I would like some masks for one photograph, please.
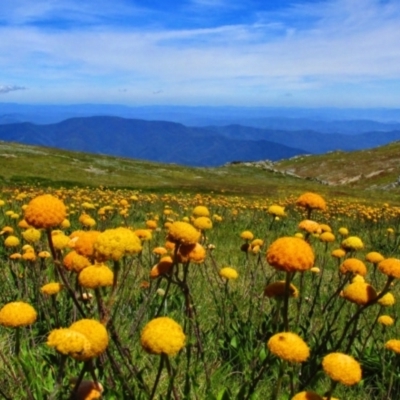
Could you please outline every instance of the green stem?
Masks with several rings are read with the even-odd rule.
[[[164,364],[165,359],[164,358],[163,353],[160,358],[160,361],[156,377],[155,381],[153,385],[152,391],[150,396],[150,400],[153,400],[156,392],[156,390],[160,380],[161,374]]]

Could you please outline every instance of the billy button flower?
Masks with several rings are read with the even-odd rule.
[[[354,252],[360,250],[364,248],[364,245],[362,241],[359,237],[355,236],[350,236],[348,237],[342,241],[341,246],[345,251],[350,252]]]
[[[295,201],[297,206],[305,208],[307,212],[307,218],[309,219],[313,210],[318,210],[325,211],[326,209],[326,203],[322,196],[319,195],[315,193],[309,192],[307,192],[303,194]]]
[[[201,234],[194,226],[186,222],[180,221],[176,221],[171,224],[168,229],[167,240],[176,243],[188,245],[197,243],[199,241]]]
[[[207,217],[203,216],[201,217],[197,217],[193,222],[194,227],[202,231],[212,229],[213,225],[211,219]]]
[[[42,293],[49,296],[58,294],[61,290],[63,286],[60,283],[56,282],[52,282],[42,286],[40,289],[41,293]]]
[[[4,246],[8,248],[12,248],[17,247],[19,246],[20,242],[19,238],[13,235],[9,235],[5,240],[4,242]]]
[[[206,206],[198,205],[193,210],[192,215],[195,217],[209,217],[210,215],[210,213],[207,207]]]
[[[348,355],[341,353],[330,353],[323,358],[322,365],[324,371],[333,381],[341,383],[347,386],[351,386],[361,381],[362,375],[362,371],[359,363],[352,357]]]
[[[91,264],[88,258],[83,256],[79,254],[74,250],[72,250],[64,257],[63,261],[63,265],[68,271],[79,272],[90,265],[92,265]]]
[[[266,286],[264,290],[264,294],[266,297],[273,298],[283,298],[285,294],[285,281],[281,280],[283,281],[278,281],[270,284]],[[289,289],[289,297],[292,297],[297,298],[299,294],[298,289],[292,284],[290,284]]]
[[[185,263],[190,261],[198,264],[204,262],[206,255],[206,250],[201,244],[197,243],[193,245],[180,245],[176,257],[176,261],[179,263]]]
[[[391,278],[396,278],[396,279],[400,278],[400,259],[394,258],[389,258],[382,260],[378,265],[378,270],[384,274]]]
[[[378,302],[381,306],[388,307],[394,305],[396,301],[395,302],[395,298],[392,293],[388,292],[378,300]]]
[[[30,304],[20,301],[12,302],[5,305],[0,309],[0,325],[8,327],[16,328],[33,324],[37,318],[37,314],[34,308]]]
[[[39,241],[41,237],[41,231],[37,229],[33,228],[29,228],[22,232],[22,236],[26,242],[31,243],[35,243]]]
[[[398,354],[400,354],[400,340],[395,339],[391,339],[385,343],[385,348],[394,352]]]
[[[324,400],[323,397],[322,397],[316,393],[311,391],[304,391],[297,394],[293,397],[292,396],[291,400]]]
[[[355,303],[359,305],[364,305],[368,304],[372,302],[376,299],[377,295],[376,291],[370,284],[363,282],[354,282],[347,286],[343,291],[342,296],[351,302]]]
[[[160,317],[154,319],[147,323],[142,332],[140,340],[142,346],[145,351],[151,354],[156,354],[175,355],[184,347],[186,338],[181,326],[171,318],[167,317]]]
[[[107,266],[103,264],[97,264],[95,265],[91,265],[85,268],[80,272],[78,277],[78,281],[81,286],[85,288],[95,289],[99,287],[113,286],[114,275],[113,271]]]
[[[160,261],[155,265],[154,265],[150,272],[150,278],[154,279],[162,275],[170,273],[171,269],[173,265],[173,261],[171,257],[169,256],[165,256],[160,259]]]
[[[81,360],[83,358],[87,358],[91,348],[91,344],[87,337],[83,334],[75,331],[68,328],[61,328],[59,329],[52,330],[48,336],[46,344],[50,347],[54,348],[58,353],[65,355],[70,356],[75,359]]]
[[[339,269],[342,274],[345,274],[349,272],[353,274],[357,274],[362,276],[365,277],[367,273],[367,269],[364,263],[360,260],[356,258],[349,258],[345,260],[344,260]]]
[[[314,254],[310,245],[302,239],[294,237],[282,237],[273,242],[269,247],[266,254],[267,262],[277,270],[289,272],[303,272],[310,269],[314,264]]]
[[[318,222],[311,220],[308,219],[301,221],[298,226],[299,229],[304,231],[308,233],[309,234],[319,234],[321,233],[321,229],[319,223],[316,223]]]
[[[378,323],[384,326],[390,326],[394,324],[394,319],[391,317],[387,315],[382,315],[377,319]]]
[[[268,214],[273,216],[274,217],[282,217],[286,216],[285,209],[284,207],[274,204],[270,206],[269,207],[267,211]]]
[[[73,249],[79,254],[86,257],[91,258],[94,253],[94,244],[100,234],[100,231],[91,230],[93,231],[79,231],[75,237],[74,233],[70,235],[70,239],[78,238],[74,242]]]
[[[365,256],[365,260],[375,265],[384,260],[384,256],[378,252],[373,251],[366,254],[368,255]]]
[[[220,277],[226,279],[227,281],[238,278],[238,273],[234,268],[228,267],[223,267],[219,272]]]
[[[267,341],[267,346],[271,353],[283,360],[287,361],[291,363],[301,363],[307,360],[310,354],[310,350],[307,344],[303,340],[300,336],[291,332],[283,332],[274,335]]]
[[[60,225],[66,217],[66,208],[63,202],[57,198],[49,194],[45,194],[36,197],[29,202],[24,212],[24,218],[28,224],[35,228],[40,229],[38,228],[48,229],[56,227]]]

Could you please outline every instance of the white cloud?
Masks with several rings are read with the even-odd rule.
[[[34,26],[0,27],[0,75],[1,79],[7,71],[7,80],[22,82],[32,88],[29,79],[47,87],[65,84],[78,86],[86,84],[128,87],[128,92],[149,93],[163,89],[162,96],[174,95],[209,97],[225,94],[240,96],[261,95],[268,92],[296,93],[319,90],[337,85],[369,85],[377,81],[400,80],[400,4],[394,1],[362,0],[332,0],[310,4],[299,4],[278,13],[259,13],[257,23],[222,25],[211,28],[181,29],[169,30],[161,28],[132,28],[116,29],[102,25],[50,32]],[[48,7],[50,3],[41,3],[42,8],[33,6],[26,12],[25,19],[53,12]],[[194,3],[213,6],[222,2],[209,0],[196,0]]]

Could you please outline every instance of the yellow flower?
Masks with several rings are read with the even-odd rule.
[[[400,354],[400,340],[395,339],[391,339],[385,343],[385,348],[394,352],[398,354]]]
[[[114,275],[113,271],[107,266],[103,264],[99,264],[95,265],[91,265],[83,269],[79,274],[78,279],[79,283],[82,287],[87,288],[94,289],[100,287],[111,286],[113,285]]]
[[[39,241],[41,237],[41,231],[34,228],[29,228],[22,232],[22,234],[23,238],[29,243],[35,243]]]
[[[91,343],[85,335],[81,333],[71,329],[67,328],[63,328],[59,329],[56,329],[50,332],[47,341],[47,345],[56,349],[59,353],[70,356],[74,358],[79,360],[86,359],[90,359],[91,349]]]
[[[146,223],[146,227],[151,230],[153,230],[157,229],[157,221],[153,220],[147,220]]]
[[[273,242],[268,249],[266,254],[267,262],[276,269],[283,271],[290,272],[298,271],[301,272],[310,269],[314,264],[314,254],[310,245],[302,239],[294,237],[282,237]]]
[[[363,249],[364,245],[362,241],[359,237],[355,236],[350,236],[342,241],[341,246],[341,247],[347,251],[354,251]]]
[[[38,254],[39,257],[44,259],[46,258],[50,258],[51,256],[50,252],[46,251],[40,251]]]
[[[58,250],[62,250],[68,247],[70,240],[69,236],[67,236],[61,231],[53,231],[52,234],[52,240],[54,248]]]
[[[280,205],[272,204],[268,209],[268,214],[275,216],[282,217],[283,217],[286,215],[285,212],[284,207],[278,206]]]
[[[387,315],[383,315],[378,318],[378,323],[385,326],[389,326],[394,324],[394,319],[391,317]]]
[[[30,325],[35,322],[37,318],[37,314],[34,308],[30,305],[24,302],[16,301],[18,302],[11,302],[3,306],[0,310],[0,325],[14,328],[23,326]]]
[[[335,241],[335,236],[329,231],[325,231],[319,235],[319,240],[322,242],[326,243],[330,243]]]
[[[347,286],[343,291],[343,297],[351,302],[355,303],[359,305],[364,305],[369,303],[375,300],[377,296],[375,289],[369,284],[364,282],[354,282]]]
[[[185,263],[189,261],[196,263],[202,263],[205,259],[206,255],[206,251],[202,245],[198,243],[197,243],[193,245],[180,245],[177,254],[177,259],[179,263]]]
[[[42,228],[47,229],[56,227],[62,223],[66,216],[66,208],[63,202],[57,198],[48,194],[38,196],[31,200],[25,210],[24,218],[28,224],[35,228]]]
[[[292,396],[291,400],[323,400],[323,398],[321,396],[314,392],[310,391],[304,391],[297,394],[293,397]]]
[[[154,279],[161,275],[169,273],[173,265],[173,261],[171,257],[169,256],[165,256],[160,259],[160,261],[151,269],[150,273],[150,277]]]
[[[194,208],[193,213],[192,211],[193,216],[198,217],[209,217],[210,213],[207,207],[199,205]]]
[[[336,249],[332,251],[331,254],[332,257],[337,258],[339,259],[344,257],[346,254],[346,252],[342,249]]]
[[[99,322],[95,320],[91,319],[82,319],[72,324],[69,328],[74,331],[78,332],[86,336],[90,343],[90,349],[86,353],[79,357],[76,357],[76,359],[83,361],[96,357],[103,353],[106,349],[108,345],[109,340],[107,331],[105,327]]]
[[[141,334],[141,345],[145,351],[151,354],[158,354],[175,355],[184,347],[186,338],[184,333],[180,325],[172,319],[168,317],[160,317],[152,320],[145,326]]]
[[[384,274],[390,277],[396,278],[400,278],[400,259],[394,258],[389,258],[382,260],[378,265],[378,269]]]
[[[360,381],[362,376],[362,373],[360,365],[354,358],[348,355],[341,353],[331,353],[323,358],[322,365],[323,369],[328,376],[333,380],[341,383],[348,386],[354,385]]]
[[[104,390],[104,389],[101,383],[92,381],[83,380],[80,384],[77,391],[76,395],[73,400],[95,400],[100,399]],[[71,378],[70,383],[75,384],[76,380],[77,379],[72,379]]]
[[[326,203],[322,196],[319,195],[315,193],[309,192],[302,194],[296,201],[296,205],[307,209],[314,209],[325,210],[326,208]]]
[[[332,228],[329,225],[325,224],[320,224],[321,231],[324,232],[332,232]]]
[[[367,270],[365,264],[360,260],[356,258],[349,258],[345,260],[344,260],[340,267],[340,271],[343,275],[349,272],[363,276],[366,276],[367,272]]]
[[[4,244],[5,247],[11,248],[19,246],[20,242],[19,238],[15,236],[11,235],[5,239]]]
[[[207,230],[212,229],[213,226],[210,218],[203,216],[202,217],[198,217],[193,221],[193,225],[198,229],[203,230]]]
[[[379,252],[369,252],[365,257],[366,261],[370,262],[373,264],[377,264],[382,261],[384,260],[383,254],[382,256]]]
[[[200,238],[201,233],[192,225],[186,222],[180,221],[176,221],[171,224],[168,230],[168,234],[167,239],[168,240],[175,243],[186,244],[193,244],[197,243]]]
[[[154,248],[152,252],[154,254],[155,254],[159,256],[161,256],[165,255],[168,251],[165,247],[157,246],[159,247]]]
[[[303,340],[303,339],[296,334],[289,332],[282,332],[284,333],[279,333],[272,336],[267,343],[267,347],[273,354],[282,359],[292,363],[300,363],[306,361],[310,355],[310,351],[308,346]]]
[[[99,261],[113,260],[116,261],[120,260],[123,256],[137,254],[142,250],[142,245],[140,239],[134,232],[127,228],[120,227],[113,229],[107,229],[98,236],[94,244],[95,254],[95,258]]]
[[[228,280],[233,279],[237,279],[238,277],[238,273],[234,268],[228,267],[224,267],[219,271],[219,275],[223,278],[224,278]]]
[[[63,264],[65,268],[66,269],[70,271],[79,272],[90,265],[91,265],[90,261],[85,257],[79,254],[74,250],[72,251],[71,251],[65,256],[63,260]]]
[[[252,232],[247,230],[241,233],[240,237],[245,240],[253,240],[254,236]]]
[[[378,300],[378,303],[382,306],[387,306],[385,307],[391,306],[395,304],[395,298],[392,293],[388,292]]]
[[[307,219],[302,221],[301,221],[298,226],[298,228],[312,234],[317,233],[318,235],[321,231],[321,229],[318,223],[312,220]]]
[[[77,238],[74,243],[74,250],[79,254],[86,257],[92,257],[94,253],[94,244],[101,232],[93,230],[94,231],[79,231],[76,236],[73,234],[70,236],[72,239]]]
[[[152,233],[150,229],[136,229],[134,232],[139,239],[143,241],[148,241],[152,239]]]
[[[62,287],[63,286],[59,283],[55,282],[50,282],[52,283],[45,284],[45,285],[41,287],[40,291],[44,294],[49,295],[53,295],[57,294],[61,291]]]
[[[348,236],[349,232],[347,228],[343,227],[340,227],[338,231],[341,236],[346,237]]]
[[[273,297],[284,297],[285,293],[285,281],[281,280],[283,281],[278,281],[270,284],[265,287],[264,291],[264,295],[270,298]],[[290,284],[289,289],[289,297],[292,297],[297,298],[299,293],[297,288],[292,284]]]

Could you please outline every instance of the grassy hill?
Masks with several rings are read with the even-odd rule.
[[[393,200],[400,197],[400,186],[394,185],[400,175],[400,142],[370,150],[351,152],[333,152],[328,154],[315,156],[302,156],[274,163],[238,163],[216,168],[197,168],[92,154],[58,150],[51,148],[23,145],[0,141],[0,182],[7,185],[36,184],[51,186],[99,186],[135,189],[145,191],[178,191],[209,192],[256,196],[285,196],[289,193],[297,194],[309,190],[337,196],[366,197],[365,189],[369,189],[368,197]]]

